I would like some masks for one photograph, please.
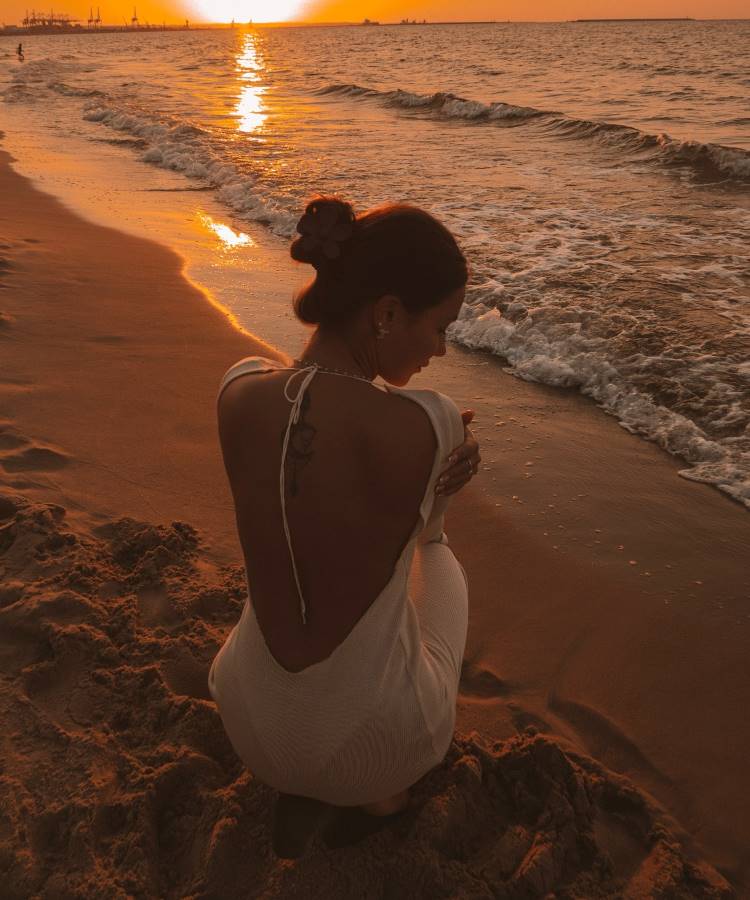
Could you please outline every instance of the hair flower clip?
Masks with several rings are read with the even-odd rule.
[[[319,251],[328,259],[338,258],[341,254],[341,244],[350,238],[353,233],[353,223],[349,221],[338,221],[339,211],[333,206],[325,205],[304,214],[298,222],[296,230],[302,235],[301,245],[307,253]]]

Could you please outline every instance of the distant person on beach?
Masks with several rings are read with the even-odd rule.
[[[20,42],[17,48],[17,56],[20,62],[25,60],[22,44]]]
[[[462,309],[468,265],[452,234],[432,216],[416,207],[390,204],[356,215],[349,204],[335,197],[321,197],[308,204],[290,251],[293,259],[312,265],[317,274],[293,301],[297,318],[315,327],[301,355],[289,365],[254,355],[237,363],[224,374],[217,400],[220,436],[246,568],[249,596],[239,621],[212,664],[208,683],[233,747],[255,777],[279,791],[274,815],[273,846],[279,857],[298,857],[317,828],[330,848],[354,842],[408,809],[410,786],[444,759],[453,735],[456,699],[467,632],[468,596],[466,575],[442,530],[448,499],[479,470],[479,447],[468,427],[474,412],[461,413],[450,398],[433,390],[402,388],[432,357],[446,354],[446,330]]]

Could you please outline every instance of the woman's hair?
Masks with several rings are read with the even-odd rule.
[[[468,278],[467,262],[455,239],[448,229],[424,210],[407,204],[386,204],[356,215],[348,202],[334,196],[320,196],[310,202],[297,226],[298,236],[292,243],[290,252],[293,259],[310,264],[316,269],[316,277],[295,296],[294,309],[298,318],[305,323],[326,326],[346,324],[365,305],[386,294],[397,296],[409,313],[416,314],[435,305],[465,284]]]

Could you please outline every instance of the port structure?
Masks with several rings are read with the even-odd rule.
[[[52,9],[48,15],[44,13],[38,13],[32,9],[31,16],[26,10],[26,17],[22,20],[24,28],[33,28],[37,27],[50,28],[65,28],[81,21],[63,13],[56,15]]]

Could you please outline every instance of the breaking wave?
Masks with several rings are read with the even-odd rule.
[[[282,206],[273,195],[272,188],[264,187],[250,171],[242,171],[222,153],[222,148],[216,145],[210,132],[194,124],[161,116],[156,118],[141,110],[90,102],[84,106],[83,118],[88,121],[101,123],[119,132],[124,132],[146,142],[147,147],[140,158],[145,162],[182,173],[192,179],[197,179],[216,190],[218,199],[242,217],[264,224],[280,236],[289,237],[293,232],[296,216]]]
[[[719,179],[750,183],[750,152],[739,148],[691,140],[677,140],[666,134],[650,134],[626,125],[568,117],[561,113],[514,105],[499,101],[488,103],[463,98],[447,92],[420,94],[402,90],[383,91],[354,84],[329,84],[315,91],[321,95],[331,95],[373,100],[388,106],[411,110],[425,110],[438,117],[510,125],[531,125],[558,137],[590,140],[620,150],[625,154],[650,157],[663,165],[689,167],[700,179]]]

